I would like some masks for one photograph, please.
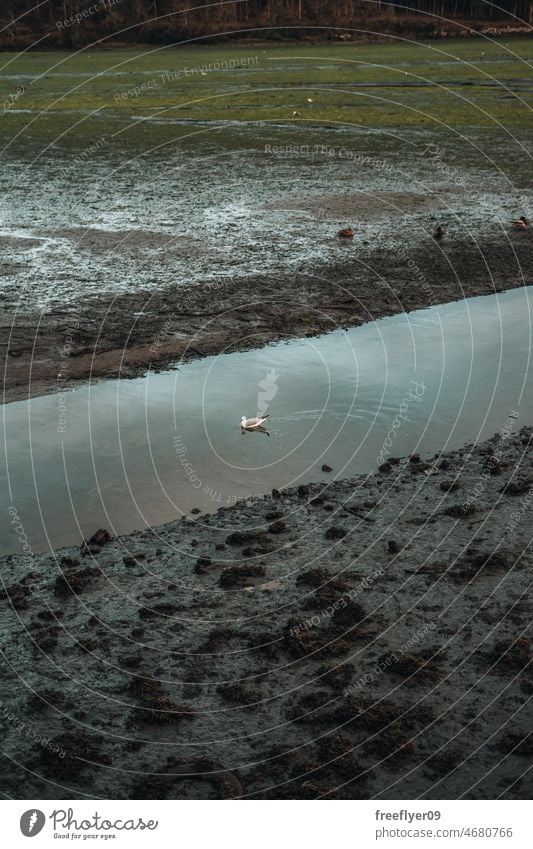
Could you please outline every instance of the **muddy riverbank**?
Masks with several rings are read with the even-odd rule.
[[[116,539],[101,531],[88,544],[33,558],[31,552],[3,558],[1,662],[2,793],[13,798],[530,798],[530,725],[526,713],[533,687],[528,629],[531,618],[530,490],[533,481],[532,428],[520,427],[511,415],[492,440],[454,452],[388,463],[378,474],[288,490]]]
[[[264,275],[212,278],[204,283],[169,285],[148,292],[88,295],[75,307],[60,303],[41,312],[19,311],[16,304],[3,305],[0,321],[4,401],[12,401],[67,388],[87,379],[139,376],[149,369],[169,368],[192,358],[256,347],[279,340],[322,333],[341,327],[358,325],[383,316],[531,283],[532,233],[506,232],[495,226],[477,239],[475,233],[454,234],[437,243],[431,236],[431,225],[423,243],[413,243],[405,217],[387,240],[339,240],[339,260],[292,270],[280,269]]]

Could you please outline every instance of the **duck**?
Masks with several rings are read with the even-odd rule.
[[[513,223],[515,229],[520,230],[525,230],[529,228],[529,221],[525,216],[521,216],[519,219],[514,222]]]
[[[342,229],[338,231],[338,236],[342,238],[353,238],[355,235],[355,229],[351,227],[347,227]]]
[[[444,228],[440,225],[438,225],[435,229],[433,233],[433,237],[438,241],[442,239],[445,233]]]

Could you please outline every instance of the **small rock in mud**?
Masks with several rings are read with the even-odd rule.
[[[219,582],[222,587],[226,589],[235,588],[241,588],[249,585],[249,579],[263,577],[267,574],[265,568],[260,564],[248,564],[241,566],[231,567],[224,569],[220,577]]]
[[[392,470],[392,466],[387,462],[385,462],[378,467],[378,471],[381,473],[390,473]]]
[[[323,464],[321,468],[321,471],[327,473],[329,473],[333,471],[332,467],[327,464]]]
[[[300,657],[320,652],[323,655],[337,656],[346,653],[352,649],[352,638],[341,638],[338,633],[337,628],[320,630],[315,628],[307,630],[299,631],[296,626],[290,629],[283,642],[283,646],[292,657]]]
[[[123,668],[136,668],[141,664],[142,660],[142,656],[139,654],[135,655],[129,655],[119,656],[118,660],[122,667]]]
[[[242,549],[242,555],[247,558],[255,557],[271,553],[274,548],[273,543],[266,541],[260,545],[252,546],[248,546]]]
[[[272,534],[277,534],[281,533],[287,529],[285,522],[278,520],[269,525],[268,531]]]
[[[248,686],[240,682],[233,682],[229,684],[219,686],[218,690],[224,701],[234,705],[238,705],[242,708],[254,709],[262,699],[262,694],[260,690],[251,686]]]
[[[419,475],[423,473],[431,474],[431,468],[430,464],[419,461],[420,462],[410,464],[409,469],[412,475]]]
[[[122,558],[124,565],[129,566],[134,566],[138,563],[137,562],[135,558],[129,555],[126,555]]]
[[[194,568],[195,574],[203,574],[207,573],[211,564],[211,558],[207,557],[198,558]]]
[[[344,538],[348,534],[347,530],[341,527],[337,526],[332,526],[325,532],[325,538],[329,540],[340,539]]]
[[[513,564],[513,559],[503,552],[476,553],[470,549],[466,551],[468,556],[465,562],[459,565],[458,576],[464,579],[469,579],[486,575],[494,575],[512,570]]]
[[[58,690],[48,689],[43,689],[35,692],[29,700],[28,703],[29,708],[39,712],[45,711],[49,706],[60,705],[64,705],[66,698],[64,692]]]
[[[503,487],[499,491],[506,495],[517,496],[528,493],[532,485],[532,480],[528,478],[527,480],[510,481]]]
[[[226,539],[226,544],[233,545],[243,545],[248,542],[256,540],[263,537],[263,535],[256,531],[248,531],[237,531],[230,534]]]
[[[278,654],[280,639],[273,634],[266,632],[258,632],[252,634],[248,639],[248,644],[250,648],[269,658],[277,658]]]
[[[80,551],[84,557],[87,553],[96,553],[106,544],[112,540],[112,537],[106,529],[98,529],[88,540],[84,540],[80,548]]]
[[[20,610],[25,609],[28,605],[28,597],[31,592],[29,588],[24,586],[20,583],[16,583],[4,589],[0,589],[0,599],[9,600],[14,609]]]
[[[355,666],[348,662],[347,663],[341,664],[329,669],[322,668],[320,672],[323,676],[321,680],[326,684],[336,690],[341,690],[347,687],[353,679],[355,672]]]
[[[334,622],[343,628],[350,628],[360,623],[366,617],[366,612],[363,606],[356,602],[347,602],[345,606],[342,606],[335,611],[333,617]]]
[[[243,635],[241,632],[233,628],[215,628],[207,635],[207,639],[203,642],[199,648],[200,652],[204,652],[211,654],[224,649],[230,640],[237,639],[241,642]]]
[[[299,497],[306,497],[310,492],[310,487],[306,485],[300,485],[297,490],[297,493]]]
[[[89,586],[93,578],[99,574],[99,570],[92,567],[87,567],[76,572],[66,573],[56,578],[54,589],[55,595],[66,597],[70,595],[75,595],[84,590]]]
[[[445,480],[440,483],[440,489],[445,492],[453,492],[457,491],[460,487],[459,481],[454,480]]]
[[[164,766],[159,767],[156,773],[142,778],[134,788],[132,798],[139,799],[169,800],[176,798],[177,789],[176,784],[181,781],[193,782],[195,787],[194,798],[204,798],[205,786],[211,787],[215,795],[207,798],[226,799],[237,799],[243,795],[244,791],[239,779],[235,775],[218,763],[204,756],[197,756],[186,758],[169,758]]]
[[[516,639],[505,639],[500,641],[495,644],[491,657],[492,661],[497,663],[499,668],[522,669],[529,665],[531,657],[530,644],[529,639],[521,637]]]
[[[279,519],[283,518],[284,515],[282,511],[270,511],[272,512],[268,512],[265,516],[266,521],[270,522]]]
[[[318,588],[317,590],[305,604],[305,609],[324,610],[337,602],[346,594],[348,587],[342,580],[330,580],[324,585]]]
[[[395,540],[389,540],[388,543],[388,554],[395,554],[399,553],[401,549],[397,541]]]
[[[327,569],[323,567],[316,567],[300,574],[296,579],[296,584],[303,584],[315,587],[320,587],[332,576]]]
[[[416,464],[420,462],[420,454],[418,453],[412,453],[409,458],[409,462],[413,464]]]
[[[320,719],[322,714],[324,714],[331,702],[330,694],[324,690],[314,690],[300,697],[296,703],[287,710],[287,717],[293,721],[306,722],[312,722]]]
[[[505,464],[499,461],[493,456],[488,456],[483,464],[484,470],[489,472],[492,476],[500,476],[505,468]]]
[[[50,610],[46,609],[38,612],[37,615],[39,618],[50,622],[63,617],[65,613],[61,610]],[[87,624],[92,625],[91,620],[89,620]]]
[[[128,687],[130,694],[141,704],[140,717],[143,721],[162,722],[178,722],[184,718],[193,719],[196,715],[196,710],[190,706],[181,706],[172,701],[164,691],[161,682],[149,674],[133,678]]]
[[[401,758],[411,755],[415,752],[415,744],[409,735],[398,726],[393,725],[384,731],[374,737],[364,745],[365,751],[375,756],[381,760],[386,758],[389,764],[397,762]]]
[[[444,513],[449,516],[453,518],[464,518],[475,513],[477,508],[472,504],[459,504],[457,505],[453,505],[445,509]]]
[[[77,559],[69,556],[65,556],[61,558],[60,563],[61,567],[66,568],[73,568],[79,565],[80,561]]]
[[[388,653],[380,657],[379,661],[386,670],[399,675],[404,678],[410,678],[415,677],[430,680],[436,680],[440,677],[441,671],[441,666],[446,657],[446,653],[437,646],[432,646],[417,653],[409,654],[403,654],[399,656],[394,653]]]
[[[57,625],[51,625],[47,628],[43,628],[35,631],[32,635],[32,637],[35,647],[40,649],[45,652],[50,651],[56,647],[58,638],[61,633],[61,628],[58,628]]]
[[[425,765],[434,777],[443,777],[452,772],[462,761],[464,756],[458,751],[452,751],[444,750],[436,753],[427,760]]]
[[[530,760],[533,758],[533,734],[530,730],[520,733],[512,732],[504,736],[497,746],[498,750],[506,754],[515,754]]]
[[[151,607],[146,606],[144,607],[140,607],[138,612],[141,619],[146,619],[155,618],[159,616],[168,617],[179,611],[179,607],[175,604],[162,602],[154,605]],[[176,627],[177,623],[173,625]]]
[[[95,761],[105,764],[111,764],[111,757],[99,755],[101,742],[98,737],[81,732],[68,732],[53,738],[43,752],[42,758],[47,772],[52,775],[59,777],[65,777],[69,778],[77,775],[86,767],[94,766]]]

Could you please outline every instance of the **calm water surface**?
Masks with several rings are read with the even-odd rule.
[[[516,428],[533,421],[533,400],[527,390],[531,375],[531,314],[533,287],[472,299],[376,321],[355,329],[252,351],[212,357],[182,366],[178,371],[149,375],[142,379],[108,381],[66,393],[7,405],[3,409],[4,434],[0,473],[7,482],[0,494],[1,552],[21,551],[16,533],[9,523],[8,507],[15,506],[33,551],[73,544],[103,525],[118,534],[176,519],[196,506],[209,513],[242,497],[300,483],[372,472],[398,412],[404,412],[400,427],[393,430],[391,454],[401,456],[416,451],[427,454],[489,437],[502,428],[510,412],[518,412]],[[256,414],[259,409],[268,409],[269,434],[240,433],[239,418]],[[324,462],[335,470],[329,476],[320,470]]]

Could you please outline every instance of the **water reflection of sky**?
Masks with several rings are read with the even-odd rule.
[[[403,402],[404,417],[393,438],[392,455],[405,455],[416,450],[424,454],[486,438],[502,428],[510,411],[519,411],[516,427],[533,422],[533,401],[526,391],[531,347],[530,311],[532,288],[464,301],[377,321],[349,331],[277,345],[255,351],[214,357],[184,365],[181,370],[134,380],[110,381],[65,394],[10,404],[4,408],[9,486],[1,489],[0,509],[6,517],[10,493],[35,551],[47,548],[46,534],[53,546],[72,544],[102,525],[119,533],[172,520],[196,506],[210,512],[241,497],[299,483],[371,472]],[[268,405],[270,439],[262,434],[240,434],[240,417],[257,414],[260,383],[269,375],[277,374]],[[7,528],[0,540],[1,551],[17,550],[12,531]],[[60,400],[65,401],[64,432],[57,433]],[[334,468],[331,476],[320,472],[323,462]]]

